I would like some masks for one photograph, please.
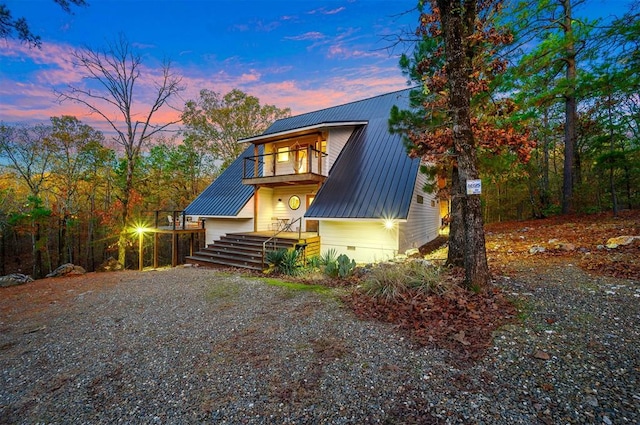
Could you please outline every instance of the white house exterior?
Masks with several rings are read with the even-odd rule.
[[[320,251],[335,249],[360,263],[381,261],[422,245],[437,237],[440,224],[440,205],[436,196],[423,192],[427,177],[419,171],[420,160],[408,158],[400,136],[391,134],[388,129],[389,112],[393,105],[407,110],[409,89],[352,103],[279,120],[261,135],[238,141],[247,146],[243,154],[185,209],[185,213],[193,219],[205,221],[207,244],[213,244],[225,235],[233,233],[275,234],[286,227],[286,232],[319,236]]]

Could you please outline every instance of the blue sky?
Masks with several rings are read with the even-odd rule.
[[[48,120],[50,116],[70,114],[98,128],[103,127],[80,106],[57,103],[52,89],[80,84],[82,75],[69,64],[70,52],[85,45],[99,49],[123,33],[142,56],[149,76],[153,76],[164,58],[171,59],[173,70],[182,76],[186,90],[172,104],[181,109],[186,100],[197,98],[199,89],[206,88],[223,94],[235,88],[260,98],[261,103],[291,108],[294,115],[404,88],[407,82],[397,66],[402,47],[392,48],[388,36],[412,30],[417,19],[414,0],[342,0],[320,1],[304,0],[272,1],[212,0],[89,0],[89,7],[73,7],[73,15],[66,14],[51,0],[0,0],[7,5],[15,17],[25,16],[33,32],[42,37],[42,49],[31,49],[16,40],[0,40],[0,121],[7,123]],[[590,0],[591,16],[601,16],[624,11],[627,2],[623,0]],[[165,119],[177,112],[165,111]],[[141,84],[140,89],[145,91],[149,85]]]

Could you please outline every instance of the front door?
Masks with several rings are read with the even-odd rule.
[[[319,223],[318,220],[310,220],[308,219],[304,221],[306,222],[305,227],[305,231],[310,232],[318,232],[318,227]],[[309,207],[313,201],[315,197],[315,195],[306,195],[306,209],[308,210]]]

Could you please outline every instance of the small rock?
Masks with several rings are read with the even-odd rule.
[[[86,273],[86,271],[83,267],[75,265],[71,263],[61,265],[52,272],[46,275],[47,278],[54,277],[58,277],[68,275],[81,275]]]
[[[546,250],[544,247],[540,246],[533,246],[529,249],[529,253],[532,254],[542,253],[546,251]]]
[[[606,415],[604,415],[602,419],[603,423],[607,425],[612,425],[612,422],[610,418]]]
[[[619,237],[614,237],[607,240],[607,248],[609,244],[610,245],[616,245],[616,247],[620,245],[627,245],[631,244],[635,239],[640,240],[640,236],[617,236]]]
[[[574,251],[576,248],[574,244],[568,243],[559,243],[557,248],[563,251]]]
[[[4,276],[0,276],[0,287],[5,287],[19,285],[35,281],[30,276],[19,273],[14,273]]]
[[[116,260],[112,257],[108,259],[97,268],[97,271],[101,272],[110,271],[115,271],[122,270],[123,266]]]
[[[586,403],[593,407],[598,407],[599,405],[599,403],[596,397],[591,395],[590,395],[585,398]]]
[[[550,360],[551,356],[547,353],[543,351],[539,350],[538,350],[534,353],[533,357],[537,359],[544,360]]]
[[[420,252],[418,248],[412,248],[407,250],[406,250],[404,254],[405,255],[410,258],[413,257],[420,257]]]

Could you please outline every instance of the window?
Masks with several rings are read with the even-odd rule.
[[[423,196],[419,195],[416,195],[416,202],[419,204],[423,204],[424,202],[424,200]]]
[[[287,146],[283,147],[278,147],[277,150],[277,162],[287,162],[289,159],[289,148],[290,147]]]
[[[288,203],[289,207],[293,210],[297,210],[300,206],[301,202],[300,198],[296,195],[294,195],[290,197]]]

